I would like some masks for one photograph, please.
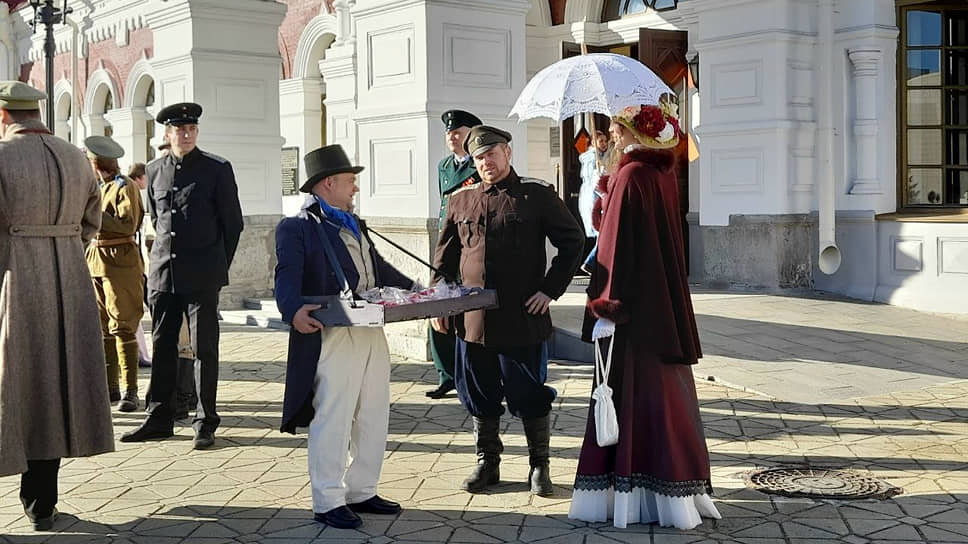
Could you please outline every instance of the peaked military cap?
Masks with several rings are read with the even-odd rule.
[[[470,128],[483,124],[481,120],[476,116],[466,111],[460,110],[448,110],[442,114],[441,118],[445,126],[446,131],[451,131],[463,126]]]
[[[18,81],[0,81],[0,108],[8,110],[38,110],[39,106],[38,102],[47,98],[47,94],[25,83]]]
[[[98,157],[108,159],[116,159],[124,156],[124,150],[119,144],[109,137],[97,135],[87,137],[84,141],[84,144],[90,157]]]
[[[475,157],[489,150],[496,145],[502,143],[509,143],[512,138],[511,134],[498,128],[485,125],[480,125],[471,129],[463,145],[465,152]]]
[[[179,126],[189,124],[197,124],[202,114],[202,108],[199,104],[188,102],[169,105],[163,109],[156,115],[156,121],[161,124],[166,125]]]

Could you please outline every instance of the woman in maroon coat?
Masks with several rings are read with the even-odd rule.
[[[614,526],[624,528],[629,523],[652,523],[690,530],[701,523],[701,516],[721,518],[709,495],[711,491],[709,461],[691,367],[702,354],[686,276],[674,149],[679,144],[679,128],[674,105],[631,107],[614,118],[610,129],[618,149],[625,149],[616,171],[605,184],[597,256],[588,291],[589,299],[586,315],[585,339],[603,338],[603,345],[615,341],[608,384],[612,388],[619,429],[618,444],[602,448],[597,444],[593,401],[581,452],[570,513],[571,518],[597,522],[613,519]]]

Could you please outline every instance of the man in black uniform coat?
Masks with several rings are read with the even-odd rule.
[[[195,430],[194,449],[204,449],[214,445],[214,433],[220,422],[215,406],[218,375],[218,296],[220,288],[228,284],[228,272],[243,229],[243,219],[233,170],[228,160],[196,148],[198,121],[203,109],[197,103],[181,103],[162,108],[155,120],[163,125],[172,149],[169,154],[147,164],[148,206],[156,235],[151,251],[148,282],[149,302],[152,312],[153,363],[148,395],[148,418],[138,429],[121,435],[121,442],[135,442],[172,436],[178,356],[178,337],[183,318],[187,316],[192,347],[197,359],[196,384],[199,401],[193,424]]]

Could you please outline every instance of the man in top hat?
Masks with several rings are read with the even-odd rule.
[[[482,182],[459,189],[452,194],[435,254],[435,267],[444,275],[461,277],[464,286],[497,289],[499,309],[470,311],[456,318],[457,354],[455,381],[459,399],[473,417],[478,465],[462,487],[469,492],[479,492],[499,482],[499,461],[503,446],[498,433],[506,399],[509,413],[522,419],[529,450],[531,492],[544,497],[554,493],[549,472],[550,410],[557,392],[545,384],[547,365],[547,340],[553,331],[548,308],[552,300],[564,293],[581,259],[584,242],[584,231],[548,182],[518,176],[511,165],[510,133],[490,126],[477,126],[470,131],[463,147],[473,157]],[[559,250],[550,267],[546,267],[545,237]],[[447,319],[432,319],[433,328],[443,333],[449,325]]]
[[[5,225],[0,231],[0,290],[4,299],[0,309],[0,420],[0,476],[21,474],[20,497],[27,515],[36,530],[50,530],[54,525],[58,495],[57,478],[61,458],[88,456],[115,450],[99,322],[94,290],[84,256],[84,244],[98,233],[102,216],[97,181],[83,152],[68,142],[52,135],[41,122],[38,102],[47,95],[21,82],[3,80],[0,84],[0,224]]]
[[[138,408],[138,370],[139,354],[137,333],[143,313],[143,264],[136,236],[140,228],[144,215],[139,186],[132,180],[121,174],[117,159],[124,155],[124,149],[109,137],[96,135],[86,138],[84,142],[92,168],[100,183],[102,222],[97,236],[89,244],[86,251],[86,260],[93,280],[100,316],[106,363],[108,389],[111,402],[120,401],[118,409],[123,412],[132,412]],[[124,383],[124,394],[122,398],[119,381]]]
[[[474,162],[464,149],[463,145],[470,128],[483,124],[477,116],[462,110],[450,110],[443,113],[442,118],[445,129],[445,142],[450,153],[438,163],[438,187],[441,201],[439,212],[439,228],[443,227],[448,201],[451,194],[460,188],[480,181]],[[439,383],[436,389],[426,392],[426,396],[436,399],[441,398],[454,389],[455,339],[453,328],[449,327],[447,333],[440,333],[430,328],[430,344],[435,367],[438,373]]]
[[[191,342],[196,359],[196,385],[199,401],[193,422],[195,449],[205,449],[214,445],[214,433],[221,421],[215,409],[218,374],[218,291],[228,283],[228,274],[243,228],[243,220],[233,168],[228,160],[197,148],[198,123],[203,107],[193,103],[180,103],[165,107],[157,114],[156,121],[164,125],[167,138],[171,146],[169,154],[147,164],[148,190],[148,206],[155,235],[150,254],[148,285],[152,318],[153,362],[147,401],[148,418],[140,427],[121,436],[121,442],[134,442],[173,436],[174,401],[177,377],[179,332],[183,319],[187,315]]]
[[[320,305],[307,304],[304,298],[340,294],[344,287],[338,271],[355,294],[371,288],[387,286],[414,288],[414,282],[387,263],[375,249],[364,222],[353,214],[353,197],[358,191],[355,175],[364,168],[352,165],[340,145],[328,145],[304,156],[308,179],[299,190],[310,194],[298,216],[284,219],[276,230],[275,297],[284,321],[291,324],[282,425],[281,431],[295,433],[297,427],[309,427],[308,452],[314,519],[337,528],[356,528],[363,523],[357,513],[396,514],[401,506],[376,495],[386,443],[390,396],[389,389],[390,363],[387,343],[382,327],[325,327],[309,314]],[[332,261],[338,262],[339,271],[333,270]]]

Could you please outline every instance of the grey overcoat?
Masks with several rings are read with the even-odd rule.
[[[84,154],[70,143],[51,135],[38,120],[8,127],[0,137],[0,476],[26,472],[28,460],[86,456],[115,450],[99,318],[91,279],[84,258],[84,243],[97,233],[101,220],[100,197],[96,179]]]

